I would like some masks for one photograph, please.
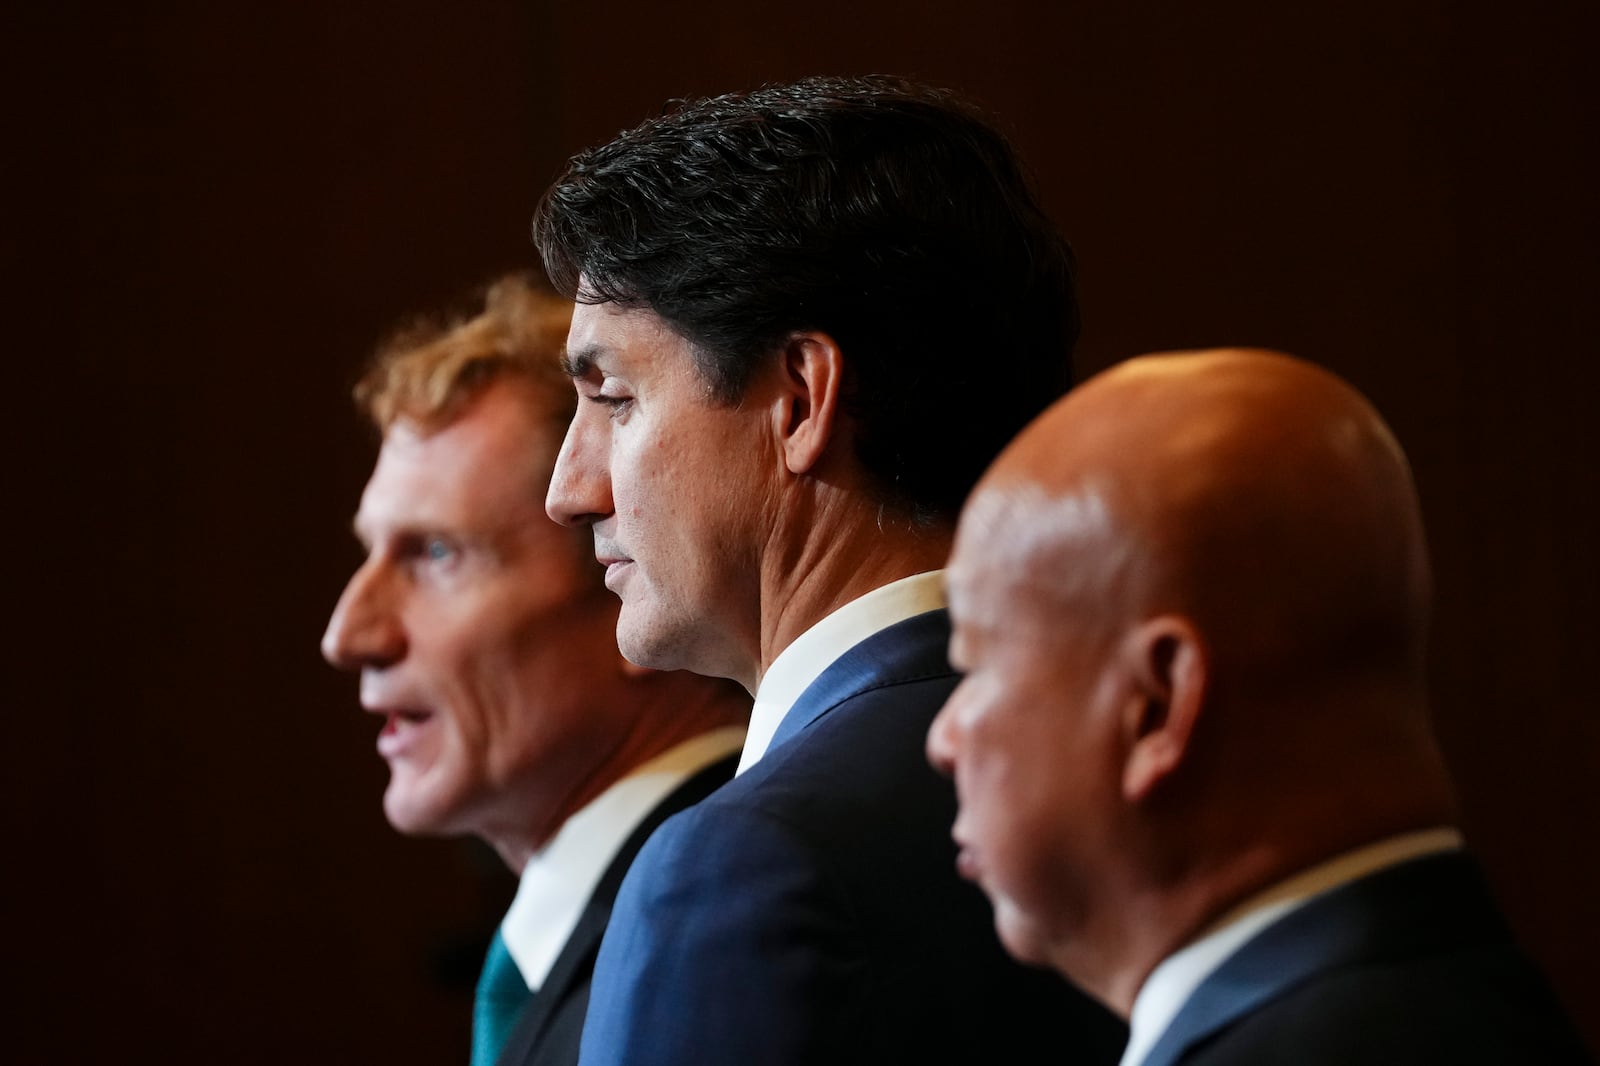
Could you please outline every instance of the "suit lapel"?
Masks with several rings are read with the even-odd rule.
[[[1189,1048],[1323,972],[1365,959],[1401,957],[1460,940],[1464,930],[1486,941],[1510,938],[1473,860],[1458,852],[1406,862],[1332,890],[1267,927],[1227,959],[1195,990],[1143,1061],[1142,1066],[1169,1066],[1180,1061]]]
[[[946,655],[950,632],[949,613],[942,609],[916,615],[890,626],[854,646],[827,667],[803,693],[785,715],[767,750],[774,750],[841,703],[872,689],[925,678],[948,676],[951,672]]]
[[[737,764],[737,755],[720,760],[695,773],[657,805],[628,836],[600,880],[574,929],[539,990],[523,1010],[498,1060],[498,1066],[512,1066],[526,1062],[538,1045],[557,1009],[578,993],[586,996],[596,957],[619,887],[633,860],[652,832],[669,817],[705,798],[732,777]]]

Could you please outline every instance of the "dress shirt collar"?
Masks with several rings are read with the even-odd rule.
[[[500,929],[508,949],[531,992],[539,989],[576,926],[598,882],[631,832],[667,795],[696,772],[739,749],[745,731],[733,726],[696,736],[643,763],[570,817],[544,847],[530,858],[523,871],[516,894]]]
[[[1187,945],[1160,963],[1141,986],[1131,1011],[1130,1038],[1119,1066],[1139,1066],[1193,993],[1233,953],[1270,924],[1326,892],[1392,866],[1430,854],[1461,849],[1463,836],[1454,828],[1443,827],[1398,835],[1342,854],[1288,878],[1227,912]]]
[[[763,676],[756,692],[749,730],[737,773],[742,773],[764,756],[781,722],[800,696],[835,660],[860,642],[902,620],[946,606],[942,569],[913,575],[880,587],[840,607],[810,627],[779,653]]]

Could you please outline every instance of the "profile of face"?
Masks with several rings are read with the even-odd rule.
[[[1115,840],[1106,818],[1119,767],[1115,742],[1115,718],[1127,695],[1114,669],[1102,619],[1071,608],[1088,598],[1080,588],[1066,597],[1039,568],[1091,565],[1084,550],[1040,557],[1036,544],[1040,516],[1028,498],[981,490],[964,513],[946,576],[953,627],[949,658],[964,676],[931,726],[927,741],[929,762],[954,779],[960,810],[952,832],[958,846],[959,873],[979,884],[994,905],[996,929],[1004,946],[1016,959],[1037,964],[1058,964],[1062,946],[1070,944],[1084,918],[1092,880],[1083,875]],[[1100,519],[1081,510],[1078,517],[1091,525]]]
[[[549,516],[562,524],[592,526],[596,556],[606,569],[605,584],[622,602],[615,638],[623,654],[634,663],[659,669],[686,669],[713,676],[740,677],[739,663],[750,658],[759,627],[758,538],[771,509],[770,477],[782,464],[769,432],[773,415],[758,379],[737,406],[717,403],[694,363],[692,345],[649,310],[579,302],[573,316],[566,357],[580,399],[552,477],[547,503]]]
[[[489,840],[544,836],[566,819],[575,797],[630,728],[628,700],[609,698],[625,667],[613,644],[614,602],[600,589],[583,544],[548,520],[541,505],[557,437],[537,391],[525,381],[508,377],[490,384],[455,420],[431,433],[402,420],[389,429],[354,523],[368,555],[343,592],[322,640],[323,655],[334,665],[360,673],[361,706],[383,719],[377,747],[391,771],[383,808],[395,829],[414,834],[474,834]]]

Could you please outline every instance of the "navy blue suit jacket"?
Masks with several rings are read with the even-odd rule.
[[[1517,949],[1473,860],[1454,852],[1403,863],[1341,887],[1291,913],[1253,937],[1198,987],[1144,1061],[1146,1066],[1233,1066],[1367,1064],[1577,1064],[1591,1061],[1541,976]]]
[[[954,872],[954,788],[927,765],[923,752],[928,726],[957,680],[944,656],[950,628],[944,611],[908,618],[858,645],[825,671],[789,712],[764,759],[703,803],[669,820],[646,845],[627,876],[600,952],[581,1052],[584,1066],[771,1066],[867,1063],[1115,1063],[1126,1035],[1120,1021],[1058,977],[1012,963],[998,944],[987,900]]]
[[[497,1066],[573,1066],[577,1063],[582,1025],[590,996],[596,955],[623,877],[646,840],[666,818],[698,802],[732,778],[738,759],[730,757],[714,762],[689,777],[657,805],[628,836],[598,882],[577,924],[538,991],[523,1009],[497,1060]]]

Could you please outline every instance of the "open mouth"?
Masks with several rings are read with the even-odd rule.
[[[384,711],[384,721],[377,740],[378,753],[386,760],[404,755],[426,725],[434,716],[432,712],[424,711]]]

